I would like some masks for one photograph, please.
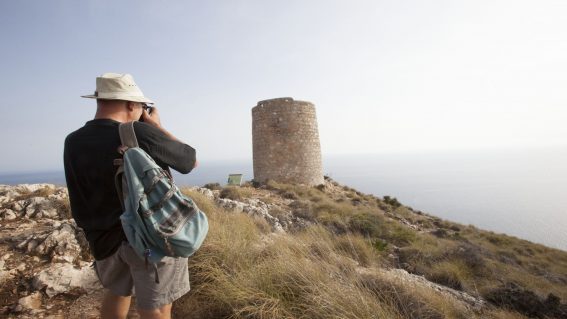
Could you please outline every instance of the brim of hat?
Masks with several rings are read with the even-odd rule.
[[[94,95],[84,95],[80,97],[87,98],[97,99],[112,100],[121,100],[128,101],[145,103],[154,104],[154,102],[150,99],[145,97],[135,96],[130,96],[110,97],[102,97]]]

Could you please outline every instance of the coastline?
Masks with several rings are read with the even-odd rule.
[[[498,233],[502,233],[567,251],[567,203],[567,171],[562,164],[567,158],[567,152],[562,147],[552,151],[519,150],[494,152],[483,154],[465,152],[449,154],[441,153],[361,155],[351,156],[324,156],[324,173],[342,184],[347,185],[365,193],[382,197],[388,195],[396,198],[403,204],[450,221],[471,225]],[[224,185],[229,173],[243,173],[245,181],[253,178],[252,162],[245,160],[204,162],[187,176],[172,171],[177,184],[181,186],[200,186],[213,182]],[[47,183],[65,186],[63,171],[53,171],[0,174],[0,184]]]

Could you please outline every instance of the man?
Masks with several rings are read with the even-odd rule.
[[[181,142],[161,126],[158,110],[154,107],[150,108],[147,104],[153,104],[136,85],[131,75],[125,74],[106,73],[96,79],[96,90],[94,94],[82,97],[97,99],[97,109],[94,120],[88,121],[83,127],[68,135],[65,141],[64,154],[64,166],[72,213],[77,225],[83,229],[95,260],[95,269],[102,284],[107,290],[101,309],[102,318],[126,318],[130,306],[131,296],[135,290],[138,312],[142,318],[171,318],[171,303],[189,291],[189,280],[187,258],[176,258],[166,257],[157,264],[159,283],[156,283],[153,267],[146,267],[143,259],[137,255],[129,244],[123,231],[119,217],[122,213],[122,208],[115,186],[114,178],[117,168],[113,160],[122,157],[117,150],[121,144],[118,129],[120,123],[134,121],[134,129],[139,145],[143,149],[165,170],[172,168],[184,174],[188,173],[196,166],[195,149]]]

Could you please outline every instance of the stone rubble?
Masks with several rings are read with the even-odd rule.
[[[192,190],[197,191],[197,192],[202,194],[210,200],[214,201],[216,196],[217,198],[219,194],[218,190],[216,193],[209,189],[205,188],[197,187],[193,187]]]
[[[257,199],[249,198],[245,199],[244,202],[225,198],[220,198],[218,191],[214,192],[206,188],[196,187],[191,188],[191,189],[202,194],[209,199],[214,201],[218,206],[230,211],[242,212],[254,217],[260,217],[267,221],[271,227],[273,232],[280,233],[285,232],[288,227],[288,223],[284,222],[270,214],[270,210],[276,206],[274,205],[265,203]]]
[[[207,198],[212,201],[220,207],[230,211],[245,213],[253,217],[257,217],[265,220],[270,226],[272,232],[279,233],[284,233],[289,231],[302,229],[307,227],[312,223],[300,217],[294,215],[290,210],[274,204],[268,204],[258,199],[252,198],[247,198],[242,201],[233,200],[228,198],[221,198],[218,190],[211,190],[207,188],[197,187],[191,187],[190,189],[204,195]],[[283,202],[291,202],[291,200],[283,199]],[[277,216],[272,212],[278,212]]]
[[[33,279],[32,286],[33,284],[34,289],[39,290],[46,288],[45,292],[50,298],[62,293],[70,291],[74,289],[80,289],[87,293],[91,293],[102,288],[99,282],[94,269],[90,263],[83,263],[82,267],[78,269],[71,264],[67,263],[62,264],[53,264],[48,268],[38,273]]]
[[[5,263],[5,261],[4,260],[0,260],[0,285],[2,285],[5,281],[10,280],[14,273],[7,270],[4,269]]]
[[[398,280],[410,285],[414,285],[423,287],[427,287],[450,298],[453,298],[463,303],[466,307],[476,311],[480,310],[486,306],[486,303],[483,299],[472,296],[464,292],[431,282],[424,277],[412,274],[403,269],[395,268],[393,269],[383,269],[381,271],[390,277]]]
[[[219,206],[228,210],[233,210],[237,212],[242,212],[246,213],[251,216],[261,217],[266,220],[271,227],[273,232],[285,232],[284,228],[280,222],[280,220],[269,213],[270,207],[271,204],[267,204],[260,201],[256,199],[246,199],[246,202],[242,202],[233,200],[226,198],[219,198],[221,197],[215,199],[215,201]]]
[[[18,301],[18,305],[22,307],[22,309],[36,310],[40,308],[42,304],[42,296],[40,292],[35,292],[25,297],[20,298]]]
[[[0,213],[0,219],[4,219],[8,221],[16,219],[17,217],[16,213],[12,210],[10,209],[6,209],[1,212]]]
[[[44,256],[49,256],[51,262],[66,262],[71,263],[75,261],[81,253],[81,248],[77,240],[76,235],[77,231],[73,223],[52,223],[53,226],[60,225],[53,230],[34,235],[24,240],[16,246],[17,248],[27,251],[25,252]]]
[[[0,185],[0,252],[0,285],[14,294],[14,302],[11,306],[0,308],[0,316],[14,314],[23,318],[36,318],[54,307],[53,298],[61,294],[88,294],[102,289],[90,260],[83,260],[84,253],[79,241],[82,234],[73,220],[69,219],[69,212],[64,210],[68,197],[67,188],[46,184],[25,184],[14,186]],[[66,303],[60,299],[55,303],[62,304]]]

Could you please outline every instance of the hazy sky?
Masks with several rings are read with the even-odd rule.
[[[196,149],[201,161],[251,157],[251,108],[260,100],[287,96],[316,103],[323,155],[339,154],[457,150],[512,147],[567,146],[567,1],[474,0],[468,1],[354,1],[236,1],[21,1],[0,1],[0,97],[2,149],[0,172],[62,168],[62,150],[64,137],[94,116],[95,102],[78,96],[94,92],[96,76],[106,72],[131,73],[145,94],[157,102],[164,126]]]

